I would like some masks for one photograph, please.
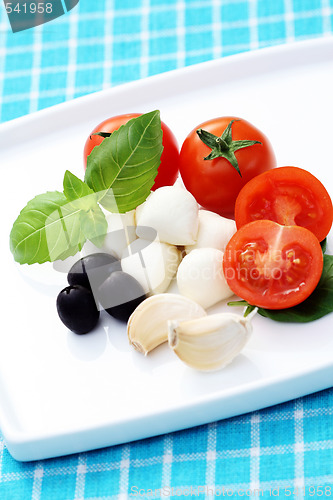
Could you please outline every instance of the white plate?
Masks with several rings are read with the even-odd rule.
[[[61,188],[65,168],[82,177],[82,151],[85,139],[93,127],[104,118],[124,112],[144,112],[160,108],[162,118],[173,130],[181,144],[188,132],[202,121],[220,115],[239,115],[251,121],[268,135],[276,152],[279,165],[295,165],[307,169],[319,177],[333,195],[332,146],[333,84],[333,39],[321,39],[239,55],[164,74],[81,98],[2,125],[0,130],[1,152],[2,211],[1,246],[2,280],[2,323],[0,335],[0,427],[10,452],[18,460],[41,459],[130,441],[213,421],[261,408],[331,386],[333,382],[333,314],[310,324],[280,324],[258,316],[253,319],[254,335],[243,352],[227,369],[211,374],[202,374],[188,368],[164,345],[145,358],[129,347],[124,326],[120,328],[115,320],[103,314],[101,326],[93,334],[81,337],[67,331],[58,318],[55,306],[56,295],[66,283],[66,275],[52,269],[52,265],[21,267],[15,264],[8,248],[8,236],[13,222],[26,202],[36,194]]]

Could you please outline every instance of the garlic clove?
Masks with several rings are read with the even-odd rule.
[[[150,194],[146,201],[137,211],[136,216],[137,228],[136,232],[138,237],[146,238],[145,233],[145,226],[156,230],[160,241],[174,245],[191,245],[195,243],[198,230],[198,205],[193,195],[183,188],[179,186],[163,186]]]
[[[201,209],[198,214],[199,220],[199,226],[196,243],[193,245],[187,245],[185,248],[186,253],[198,248],[215,248],[224,251],[227,244],[236,231],[236,224],[234,220],[223,217],[213,212],[207,210]]]
[[[138,238],[123,251],[121,262],[122,270],[135,278],[141,285],[144,289],[146,294],[151,293],[157,294],[165,292],[176,274],[178,266],[181,260],[181,252],[174,246],[160,242],[156,239],[155,241],[150,241]]]
[[[184,257],[178,268],[177,275],[177,283],[179,291],[182,295],[186,296],[198,303],[205,309],[227,298],[231,297],[233,293],[229,287],[224,276],[223,269],[223,252],[213,248],[199,248],[192,251]]]
[[[189,366],[196,369],[204,371],[213,371],[224,367],[230,363],[241,351],[249,339],[252,329],[250,317],[245,317],[231,313],[220,313],[182,322],[175,320],[168,322],[168,337],[169,345],[174,351],[179,358]]]
[[[159,345],[168,340],[168,321],[177,319],[181,321],[190,319],[199,318],[206,315],[205,310],[199,305],[187,298],[177,294],[166,293],[168,294],[160,294],[152,296],[146,299],[137,307],[128,320],[127,328],[127,332],[130,344],[137,350],[145,355]]]

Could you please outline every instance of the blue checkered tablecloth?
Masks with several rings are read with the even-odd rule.
[[[330,36],[333,31],[333,0],[80,0],[77,6],[66,14],[44,25],[12,34],[3,3],[0,4],[0,118],[2,122],[105,88],[184,66],[259,48],[314,37]],[[325,391],[257,412],[179,432],[105,449],[61,458],[29,463],[17,463],[9,454],[0,435],[0,500],[93,500],[139,498],[215,498],[225,496],[312,498],[333,496],[333,388]]]

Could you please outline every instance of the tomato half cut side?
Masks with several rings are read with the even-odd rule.
[[[317,285],[321,276],[323,267],[323,255],[319,241],[313,233],[301,226],[284,226],[268,220],[261,220],[246,224],[235,233],[229,242],[224,253],[223,266],[224,274],[229,286],[234,293],[252,305],[269,309],[282,309],[291,307],[304,301],[313,291]]]
[[[306,170],[296,167],[279,167],[263,173],[249,181],[242,189],[237,198],[235,206],[235,219],[238,228],[254,220],[268,219],[284,225],[295,225],[305,227],[315,234],[321,242],[329,232],[332,225],[333,215],[333,210],[331,198],[325,187],[316,177]]]
[[[163,134],[162,140],[163,146],[163,151],[161,157],[161,162],[158,168],[158,172],[152,190],[155,190],[161,186],[172,185],[175,183],[179,173],[179,148],[177,140],[170,128],[162,121],[161,126]],[[87,158],[90,154],[95,146],[100,145],[104,138],[96,133],[102,132],[110,134],[132,119],[142,115],[139,113],[129,113],[127,114],[119,115],[108,118],[96,126],[86,140],[84,148],[84,169],[87,165]]]

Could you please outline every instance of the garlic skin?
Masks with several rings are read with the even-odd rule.
[[[213,248],[199,248],[192,251],[184,257],[178,268],[177,275],[177,284],[180,293],[196,302],[206,309],[223,300],[232,296],[233,294],[226,281],[223,271],[223,252]]]
[[[200,318],[206,315],[205,310],[199,305],[187,298],[177,294],[169,293],[154,295],[146,299],[137,307],[128,320],[127,329],[128,338],[131,345],[138,351],[146,355],[154,348],[168,340],[168,321],[176,319],[181,321],[191,319]]]
[[[196,243],[193,245],[187,245],[185,248],[186,253],[198,248],[215,248],[224,252],[227,244],[237,229],[235,221],[221,216],[208,210],[200,209],[198,214],[199,220],[199,226]]]
[[[165,292],[169,286],[171,281],[175,277],[178,266],[181,260],[181,252],[174,246],[164,243],[159,242],[158,239],[151,241],[138,238],[127,247],[122,253],[121,264],[122,270],[135,278],[143,287],[146,294],[156,294]]]
[[[252,326],[250,318],[230,313],[220,313],[182,322],[175,320],[168,322],[168,337],[169,345],[180,359],[189,366],[195,369],[203,371],[214,371],[222,368],[226,366],[239,354],[246,344],[249,339],[252,332]]]
[[[182,246],[195,244],[198,230],[198,205],[193,195],[183,188],[177,185],[175,186],[164,186],[151,193],[145,202],[138,208],[135,216],[137,225],[136,233],[138,237],[147,238],[145,228],[151,228],[155,229],[161,242]]]
[[[104,210],[104,212],[108,225],[107,233],[104,241],[102,247],[98,247],[88,240],[84,245],[82,251],[83,255],[87,255],[100,252],[110,253],[120,259],[123,251],[126,247],[136,239],[135,216],[135,210],[123,214],[117,213],[112,213]]]

